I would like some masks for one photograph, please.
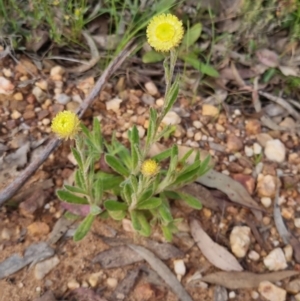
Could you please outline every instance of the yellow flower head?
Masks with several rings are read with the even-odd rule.
[[[80,128],[79,129],[80,121],[78,117],[75,113],[68,111],[62,111],[64,112],[59,112],[55,117],[52,122],[51,128],[53,132],[57,134],[61,139],[73,139],[75,135],[79,132]]]
[[[171,14],[162,14],[152,18],[147,28],[147,35],[148,43],[157,51],[167,52],[179,45],[183,37],[184,31],[182,22],[175,16]]]
[[[149,177],[156,175],[159,172],[160,168],[156,161],[152,160],[153,159],[149,159],[144,161],[141,167],[141,172],[144,176]]]

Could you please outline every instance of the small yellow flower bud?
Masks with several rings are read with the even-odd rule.
[[[64,112],[59,112],[55,117],[52,122],[51,128],[53,132],[57,134],[59,138],[64,139],[73,139],[80,129],[79,124],[80,126],[80,121],[78,117],[75,113],[68,111],[62,111]]]
[[[183,37],[184,31],[182,22],[175,16],[171,14],[161,14],[152,18],[147,28],[147,35],[148,43],[157,51],[167,52],[171,50],[179,45]]]
[[[149,177],[156,175],[159,172],[160,168],[156,161],[152,160],[153,159],[149,159],[144,161],[141,167],[141,172],[144,176]]]

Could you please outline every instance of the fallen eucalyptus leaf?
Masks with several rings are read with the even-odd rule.
[[[270,273],[263,274],[259,274],[248,272],[218,272],[207,275],[202,278],[201,277],[201,281],[219,285],[223,286],[229,289],[236,290],[234,289],[253,288],[258,287],[259,283],[263,281],[277,282],[289,277],[296,276],[294,275],[299,275],[299,271],[291,271],[285,270],[287,271],[281,271]]]
[[[149,264],[158,274],[169,286],[171,290],[175,293],[179,300],[184,301],[193,301],[192,299],[181,284],[176,277],[162,261],[158,258],[151,252],[145,248],[140,246],[129,244],[128,246],[140,256],[148,262]]]
[[[20,270],[26,266],[32,263],[36,263],[50,257],[54,255],[54,251],[48,244],[44,242],[39,243],[30,245],[25,251],[23,258],[18,254],[14,254],[2,262],[0,264],[0,279],[4,278]]]
[[[137,267],[136,269],[128,271],[126,276],[125,277],[118,285],[114,291],[110,299],[117,300],[120,295],[128,296],[130,292],[134,286],[140,271],[139,267],[138,269]]]
[[[267,49],[261,49],[257,51],[256,50],[256,55],[260,62],[266,66],[271,67],[277,67],[279,64],[279,56],[273,51],[271,51]]]
[[[51,233],[49,234],[47,242],[50,245],[54,244],[66,233],[69,228],[74,222],[73,220],[66,219],[63,215],[55,224]]]
[[[215,188],[223,192],[228,196],[231,201],[252,209],[253,212],[258,220],[262,219],[261,208],[251,197],[245,188],[241,184],[227,176],[214,170],[210,170],[205,174],[197,179],[196,183],[197,182],[203,185],[211,188]]]
[[[195,219],[191,219],[190,222],[191,234],[198,246],[202,253],[211,264],[218,268],[222,270],[229,271],[242,271],[243,269],[235,257],[225,248],[214,242],[207,234],[202,228],[199,222]]]

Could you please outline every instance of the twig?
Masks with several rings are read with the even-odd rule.
[[[296,120],[299,120],[300,116],[298,112],[285,100],[283,98],[274,96],[271,94],[266,92],[260,91],[258,91],[259,95],[260,95],[278,104],[288,111],[289,114],[293,116]]]
[[[61,142],[57,137],[52,137],[45,148],[39,157],[38,157],[21,172],[15,179],[12,183],[8,185],[5,189],[0,192],[0,206],[6,201],[10,199],[25,183],[35,172],[49,156],[54,150]],[[83,102],[78,109],[77,115],[81,118],[87,109],[93,102],[93,101],[99,93],[110,76],[115,73],[125,60],[134,50],[136,46],[129,43],[125,48],[109,65],[104,71],[101,76],[96,83],[92,91]]]

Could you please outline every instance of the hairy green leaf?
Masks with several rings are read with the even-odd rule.
[[[126,215],[126,211],[108,211],[108,213],[112,219],[113,218],[115,220],[119,221],[124,219]]]
[[[146,52],[142,57],[143,64],[144,63],[154,63],[162,61],[165,57],[162,53],[150,50],[151,51]]]
[[[150,236],[151,232],[151,228],[149,223],[146,218],[144,214],[140,212],[138,212],[137,215],[137,217],[139,221],[141,228],[139,231],[140,234],[146,237]]]
[[[100,204],[102,200],[103,196],[103,180],[100,178],[98,178],[94,183],[93,187],[94,193],[94,197],[97,204]]]
[[[63,201],[65,201],[69,203],[80,204],[88,204],[88,203],[87,199],[78,196],[68,191],[64,190],[57,190],[57,196]]]
[[[169,92],[166,96],[165,103],[166,101],[166,108],[164,112],[164,115],[166,115],[166,113],[170,111],[170,110],[173,106],[177,99],[179,91],[179,76],[177,76],[169,91]]]
[[[193,27],[188,28],[183,38],[181,45],[182,45],[181,48],[188,48],[194,44],[200,38],[202,30],[202,25],[201,23],[197,23],[192,26]]]
[[[173,221],[173,218],[171,213],[170,210],[169,206],[164,202],[163,201],[161,205],[158,209],[158,211],[161,217],[164,222],[165,223],[167,224]]]
[[[71,150],[74,157],[80,169],[83,170],[83,164],[82,159],[80,155],[80,154],[77,149],[72,147]]]
[[[85,190],[85,183],[83,175],[81,171],[82,170],[77,169],[79,170],[76,170],[75,175],[75,182],[76,186],[77,186],[82,189]]]
[[[64,185],[64,188],[70,192],[82,194],[86,194],[84,190],[79,187],[76,186]]]
[[[141,210],[145,210],[154,209],[160,206],[162,202],[161,198],[153,197],[149,199],[142,202],[139,202],[137,205],[137,209]]]
[[[95,215],[99,215],[102,211],[100,207],[96,205],[93,205],[93,203],[90,207],[90,214]]]
[[[184,201],[191,207],[195,209],[199,209],[198,210],[202,208],[202,204],[201,203],[198,199],[191,195],[186,193],[178,192],[178,193],[183,201]]]
[[[133,227],[136,231],[140,231],[141,230],[141,226],[138,216],[138,212],[136,211],[131,211],[130,213],[132,225]]]
[[[104,203],[104,207],[109,211],[124,211],[128,209],[128,207],[126,203],[122,203],[114,200],[106,200]]]
[[[97,179],[98,178],[101,179],[103,188],[106,191],[119,187],[120,183],[125,179],[123,177],[118,175],[106,173],[101,171],[96,174]]]
[[[164,236],[167,242],[171,242],[173,238],[173,236],[172,232],[168,226],[162,225],[161,224],[161,228]]]
[[[166,150],[165,150],[158,154],[152,157],[152,159],[158,162],[162,161],[170,157],[171,155],[171,148],[170,148]]]
[[[129,173],[125,166],[121,163],[119,159],[118,160],[115,156],[108,154],[105,155],[105,160],[108,165],[115,171],[121,175],[125,177],[126,177],[130,174]]]
[[[97,147],[98,152],[102,152],[103,148],[103,139],[101,131],[101,126],[99,120],[95,117],[93,120],[93,140],[95,144],[96,149]]]
[[[84,238],[90,229],[95,218],[96,217],[90,214],[89,215],[85,217],[85,218],[80,224],[76,230],[76,231],[73,238],[75,242],[76,241],[79,241]]]

